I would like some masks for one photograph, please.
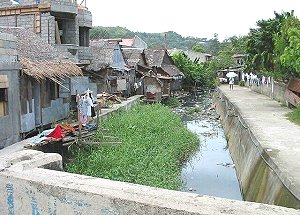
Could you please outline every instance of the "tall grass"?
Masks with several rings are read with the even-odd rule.
[[[160,104],[155,104],[151,105],[137,105],[128,113],[123,112],[114,115],[109,119],[103,123],[103,127],[110,130],[106,135],[118,136],[122,142],[120,145],[107,145],[92,147],[87,147],[76,152],[76,158],[75,162],[67,165],[66,170],[70,172],[110,179],[152,186],[169,189],[178,189],[181,184],[181,167],[184,161],[186,161],[190,154],[198,148],[199,141],[196,135],[186,129],[178,116],[170,111],[168,108]],[[96,138],[101,141],[100,137]]]
[[[300,106],[294,109],[293,110],[293,111],[287,114],[289,120],[297,124],[298,125],[300,125]]]

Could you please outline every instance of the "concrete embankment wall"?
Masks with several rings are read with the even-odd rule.
[[[51,153],[45,153],[33,150],[23,150],[15,152],[11,151],[8,153],[3,153],[0,157],[0,196],[0,214],[19,215],[29,214],[36,215],[40,214],[57,215],[81,214],[84,215],[128,215],[143,214],[208,215],[262,215],[266,214],[271,215],[299,215],[300,211],[293,209],[263,204],[231,200],[206,196],[201,196],[196,194],[162,189],[122,182],[68,173],[64,172],[62,166],[62,158],[59,154]],[[125,105],[119,105],[119,108],[129,109],[137,101],[135,99],[125,102]],[[113,110],[104,110],[101,116],[103,118],[118,108],[114,106]]]
[[[293,194],[292,185],[285,180],[282,179],[276,166],[259,142],[252,133],[251,128],[243,118],[238,108],[234,106],[224,94],[218,88],[214,95],[214,101],[217,111],[220,115],[229,147],[231,155],[234,161],[237,174],[243,194],[245,200],[265,203],[279,205],[287,207],[300,208],[300,203],[298,198]]]
[[[80,214],[85,215],[123,215],[148,214],[201,215],[224,215],[228,214],[235,215],[239,214],[247,215],[251,215],[255,214],[260,215],[266,214],[271,215],[293,215],[300,214],[298,210],[274,206],[248,202],[236,201],[199,195],[191,193],[186,193],[115,181],[68,173],[62,171],[62,163],[60,155],[53,153],[46,154],[42,152],[31,150],[24,150],[4,157],[0,157],[0,193],[2,197],[0,200],[0,210],[1,214],[18,215],[30,214],[35,215],[39,214],[58,215]]]

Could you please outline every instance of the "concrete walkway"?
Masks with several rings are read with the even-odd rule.
[[[239,111],[243,118],[250,128],[256,138],[261,144],[262,148],[266,150],[273,162],[276,166],[275,171],[284,183],[286,185],[292,189],[294,195],[300,200],[300,126],[293,123],[288,120],[286,114],[292,111],[276,101],[273,100],[266,96],[256,93],[245,87],[234,86],[234,90],[229,91],[229,85],[221,85],[220,89],[229,100]]]

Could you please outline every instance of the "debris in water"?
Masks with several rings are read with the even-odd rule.
[[[226,167],[230,167],[234,168],[235,166],[235,164],[227,163],[219,163],[216,165],[221,165]]]

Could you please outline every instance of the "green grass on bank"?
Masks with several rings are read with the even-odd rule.
[[[86,147],[85,149],[77,150],[75,162],[68,164],[66,170],[70,172],[110,179],[152,186],[169,189],[178,189],[181,184],[181,168],[182,164],[198,147],[199,141],[195,134],[187,130],[177,115],[173,113],[166,107],[160,104],[155,104],[151,105],[137,105],[128,113],[123,112],[113,115],[110,119],[103,122],[103,127],[110,130],[104,134],[119,137],[123,144],[116,145],[109,145]]]
[[[293,110],[293,111],[287,114],[289,120],[297,124],[298,125],[300,125],[300,106],[294,109]]]

